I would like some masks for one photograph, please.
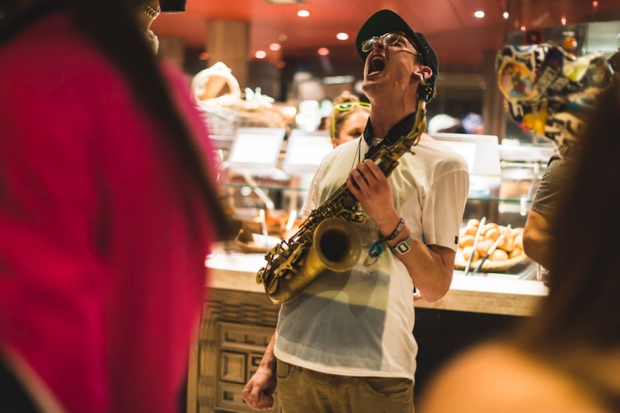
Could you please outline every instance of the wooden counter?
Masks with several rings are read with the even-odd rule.
[[[265,294],[263,286],[256,283],[256,273],[264,264],[264,254],[249,254],[217,250],[206,259],[208,298],[203,309],[198,337],[191,350],[188,375],[188,413],[213,413],[220,411],[251,413],[240,397],[244,381],[248,380],[261,357],[276,326],[280,306],[272,304]],[[416,326],[414,331],[419,347],[415,387],[421,391],[427,380],[443,362],[455,353],[481,338],[535,313],[538,304],[547,293],[547,289],[542,282],[518,279],[514,276],[494,274],[466,276],[460,271],[455,271],[451,288],[443,298],[432,304],[422,299],[416,301]]]
[[[423,308],[506,315],[526,316],[534,314],[541,298],[547,295],[547,288],[542,282],[530,280],[523,280],[497,275],[486,275],[466,276],[460,271],[455,271],[452,284],[448,293],[441,299],[431,304],[423,299],[414,302],[416,307]],[[207,286],[212,289],[232,290],[241,292],[264,293],[263,286],[255,282],[256,272],[264,265],[264,254],[247,254],[236,252],[228,252],[216,251],[205,260],[209,271]]]

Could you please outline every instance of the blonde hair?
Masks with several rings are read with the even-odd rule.
[[[349,110],[339,110],[335,107],[338,105],[349,103],[355,104],[360,102],[358,97],[348,91],[344,91],[333,100],[334,108],[329,116],[328,121],[330,136],[333,139],[338,139],[340,132],[342,126],[348,117],[357,111],[362,110],[367,112],[370,110],[366,107],[358,106],[353,107]]]

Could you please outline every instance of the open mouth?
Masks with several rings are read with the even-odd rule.
[[[384,70],[385,66],[385,62],[383,57],[381,56],[377,55],[372,57],[369,63],[368,68],[368,74],[372,74],[379,73]]]

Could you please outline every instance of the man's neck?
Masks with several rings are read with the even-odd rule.
[[[407,116],[416,111],[417,105],[415,101],[411,102],[407,102],[400,104],[394,104],[394,102],[389,102],[385,104],[374,102],[371,101],[370,119],[375,137],[381,139],[385,138],[391,129],[403,119]]]

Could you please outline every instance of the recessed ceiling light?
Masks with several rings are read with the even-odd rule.
[[[475,17],[478,18],[483,18],[485,15],[484,11],[475,11],[474,14]]]
[[[503,14],[503,18],[506,19],[508,19],[509,15],[509,14],[508,12],[504,12]]]
[[[336,35],[337,39],[340,40],[345,41],[343,40],[348,40],[349,36],[347,33],[341,32]]]
[[[308,17],[310,14],[310,12],[306,10],[299,10],[297,13],[298,16],[301,17]]]
[[[266,57],[266,52],[261,50],[260,50],[255,53],[255,57],[258,59],[262,59]]]
[[[328,55],[329,53],[329,49],[325,48],[319,48],[318,50],[318,54],[324,56]]]
[[[281,49],[281,45],[277,43],[272,43],[269,47],[269,49],[273,51],[277,51]]]

